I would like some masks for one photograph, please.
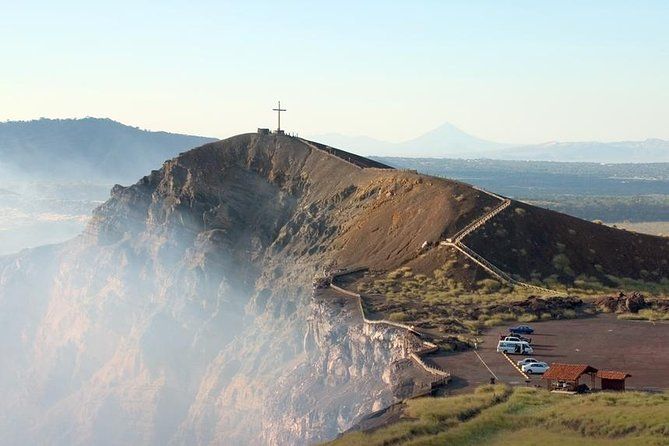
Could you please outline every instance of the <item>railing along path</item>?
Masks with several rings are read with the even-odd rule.
[[[359,311],[364,322],[371,325],[385,325],[404,330],[421,339],[421,334],[411,326],[384,319],[371,319],[367,318],[363,305],[361,294],[350,291],[336,285],[333,281],[338,277],[367,269],[365,268],[355,268],[357,269],[344,270],[330,274],[329,287],[343,294],[356,298]],[[408,356],[421,366],[425,370],[430,373],[439,377],[438,379],[432,382],[432,388],[448,382],[451,377],[450,373],[435,366],[431,366],[424,361],[422,357],[438,350],[438,346],[430,342],[421,340],[423,344],[423,348],[410,353]]]
[[[559,295],[563,295],[564,293],[516,280],[507,273],[494,265],[482,256],[464,244],[462,240],[467,236],[485,224],[508,207],[511,203],[511,200],[472,185],[473,188],[493,197],[503,202],[486,214],[480,217],[469,224],[459,231],[452,237],[440,242],[440,245],[453,247],[476,263],[493,276],[504,282],[525,288],[535,289],[542,292]]]

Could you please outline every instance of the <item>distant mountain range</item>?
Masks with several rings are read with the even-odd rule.
[[[89,180],[114,182],[133,181],[150,170],[159,168],[163,162],[181,152],[217,140],[213,138],[142,130],[108,119],[86,118],[82,119],[46,119],[0,123],[0,171],[5,175],[17,174],[42,180],[47,179],[80,181]]]
[[[0,178],[7,178],[16,173],[41,180],[66,180],[106,182],[110,183],[133,181],[146,172],[160,167],[164,161],[186,150],[218,140],[214,138],[143,130],[108,119],[85,118],[81,119],[46,119],[0,123]],[[399,143],[386,142],[365,136],[347,136],[334,133],[310,136],[312,140],[321,141],[331,146],[366,156],[427,158],[446,158],[615,163],[642,163],[669,162],[669,141],[650,139],[643,141],[605,142],[553,142],[531,145],[504,144],[481,139],[466,133],[449,123],[445,124],[419,137]]]
[[[645,141],[601,142],[553,142],[509,148],[504,150],[489,154],[489,158],[495,159],[541,161],[596,162],[603,163],[646,163],[669,162],[669,141],[658,139],[646,139]]]
[[[334,133],[315,135],[309,138],[345,150],[353,151],[363,155],[413,157],[442,158],[455,157],[470,157],[474,154],[481,154],[502,149],[510,145],[498,143],[481,139],[468,134],[449,123],[445,123],[439,127],[425,134],[413,139],[398,143],[393,143],[379,140],[365,136],[350,136]]]
[[[366,156],[429,158],[497,159],[504,160],[582,162],[611,163],[644,163],[669,162],[669,141],[658,139],[648,139],[644,141],[604,142],[550,142],[541,144],[525,145],[505,144],[484,140],[463,132],[451,124],[447,123],[419,137],[400,143],[387,142],[364,136],[349,136],[333,133],[313,136],[312,138],[341,149],[353,151]]]

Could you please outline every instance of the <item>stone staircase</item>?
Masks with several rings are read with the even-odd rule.
[[[491,275],[504,283],[525,288],[534,289],[543,293],[547,293],[555,295],[564,295],[564,293],[516,280],[507,273],[496,266],[467,246],[463,242],[464,238],[484,225],[493,218],[510,206],[511,200],[477,187],[472,187],[501,201],[500,205],[481,217],[475,220],[459,231],[452,237],[440,242],[440,245],[453,247],[462,253],[485,270]]]
[[[473,222],[468,225],[456,234],[452,239],[453,243],[458,243],[468,235],[485,224],[505,209],[511,204],[511,200],[505,198],[502,203],[490,212],[479,218]]]

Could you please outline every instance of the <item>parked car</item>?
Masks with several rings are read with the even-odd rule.
[[[543,362],[537,362],[528,364],[522,366],[521,370],[528,374],[542,374],[550,368],[547,363]]]
[[[515,334],[531,334],[535,331],[534,330],[533,328],[527,325],[520,325],[518,326],[509,328],[509,332]]]
[[[532,354],[533,350],[531,346],[527,342],[523,341],[498,341],[497,351],[498,353],[515,354]]]
[[[528,357],[521,360],[517,361],[517,365],[522,368],[524,366],[528,364],[541,362],[534,358],[532,358]]]
[[[501,339],[501,340],[514,341],[521,341],[526,342],[531,344],[531,338],[527,338],[520,335],[515,335],[515,334],[511,336],[506,336]]]

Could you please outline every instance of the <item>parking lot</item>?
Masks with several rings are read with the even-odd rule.
[[[627,380],[627,389],[669,389],[669,324],[619,320],[613,315],[601,315],[594,318],[539,322],[530,324],[536,331],[530,336],[534,352],[531,356],[541,361],[581,364],[588,364],[598,369],[626,371],[633,376]],[[456,392],[467,391],[472,387],[488,382],[493,373],[498,381],[516,385],[526,385],[526,378],[511,365],[504,355],[495,352],[500,333],[508,333],[508,328],[516,324],[505,326],[494,327],[484,334],[483,341],[477,350],[456,354],[441,354],[430,357],[430,361],[451,372],[453,376],[451,391]],[[530,385],[542,384],[540,376],[533,376]],[[513,355],[509,357],[515,361],[525,356]]]

